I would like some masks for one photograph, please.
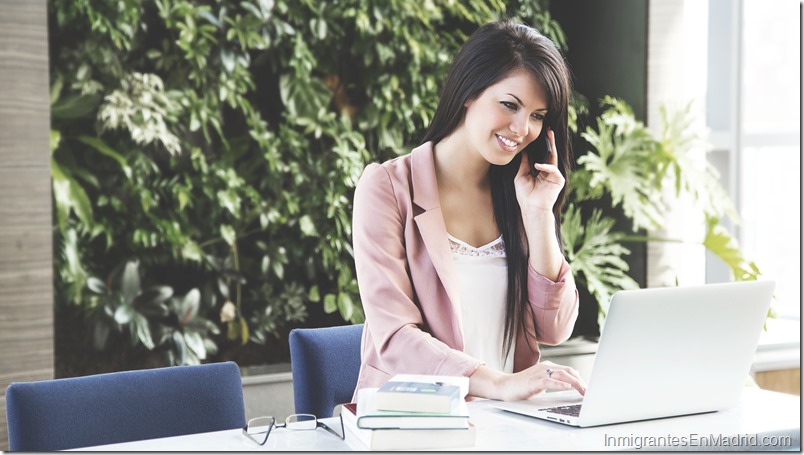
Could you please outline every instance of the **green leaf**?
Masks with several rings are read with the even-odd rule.
[[[141,290],[139,271],[138,269],[139,265],[139,261],[128,261],[125,265],[122,277],[121,290],[125,303],[132,303]]]
[[[183,258],[196,262],[200,262],[204,256],[204,252],[196,242],[192,241],[189,241],[183,245],[181,250],[181,254]]]
[[[51,158],[51,170],[53,190],[56,207],[57,217],[57,221],[61,231],[64,232],[70,212],[74,211],[79,219],[85,226],[93,226],[93,213],[92,206],[86,193],[80,185],[80,184],[67,174],[55,159]]]
[[[61,134],[59,131],[55,130],[51,130],[50,135],[50,148],[51,152],[54,152],[58,147],[61,142]]]
[[[60,98],[62,87],[63,89],[64,78],[61,73],[57,73],[55,78],[52,82],[50,93],[50,101],[51,107]]]
[[[308,293],[308,300],[312,301],[313,302],[318,302],[320,301],[320,297],[318,285],[313,285],[310,289]]]
[[[246,10],[252,14],[257,18],[261,20],[265,20],[266,18],[263,13],[258,7],[253,4],[249,2],[244,1],[240,3],[241,7]]]
[[[719,222],[717,218],[710,216],[707,219],[707,232],[703,243],[705,247],[723,261],[729,268],[733,278],[738,281],[748,281],[757,280],[760,275],[760,271],[755,263],[746,259],[739,247],[737,242]]]
[[[69,120],[74,119],[78,119],[87,117],[96,110],[100,103],[101,99],[101,95],[97,94],[73,94],[57,101],[51,105],[51,116],[56,119]]]
[[[200,291],[196,288],[192,288],[181,300],[179,316],[181,325],[186,325],[194,318],[197,316],[200,304]]]
[[[229,245],[233,245],[236,243],[237,237],[235,230],[232,226],[224,224],[220,226],[220,231],[221,235],[225,242]]]
[[[282,263],[278,261],[273,261],[272,263],[272,267],[275,275],[281,280],[283,278],[284,274],[284,268]]]
[[[85,226],[92,226],[94,223],[92,206],[88,196],[84,190],[76,180],[70,178],[69,183],[70,204],[78,217]]]
[[[245,346],[248,342],[249,338],[249,329],[246,320],[243,318],[239,318],[240,327],[240,331],[241,345]]]
[[[217,280],[218,289],[221,294],[224,298],[225,299],[229,299],[230,297],[230,293],[229,286],[225,280],[221,278]]]
[[[181,211],[185,209],[192,201],[191,202],[191,197],[187,192],[178,190],[177,197],[179,201],[179,210]]]
[[[320,40],[324,40],[327,35],[327,24],[325,20],[320,18],[311,19],[310,24],[311,31],[316,38]]]
[[[132,171],[127,162],[126,158],[111,148],[102,140],[100,138],[82,135],[78,137],[78,140],[90,146],[102,154],[116,161],[120,166],[127,178],[132,179]]]
[[[184,332],[184,339],[187,346],[198,358],[202,360],[206,359],[206,350],[203,339],[198,332],[189,332],[191,333]]]
[[[720,217],[725,215],[735,222],[738,218],[737,211],[720,181],[718,172],[705,156],[713,147],[703,139],[704,133],[695,127],[695,119],[692,113],[692,102],[683,109],[671,111],[664,105],[660,105],[659,110],[662,125],[661,144],[662,154],[666,156],[668,163],[667,168],[676,182],[676,195],[683,193],[690,195],[692,200],[707,216]]]
[[[275,0],[259,0],[260,11],[261,11],[263,17],[266,19],[270,18],[273,9],[275,5]]]
[[[135,304],[142,305],[150,305],[163,303],[173,296],[173,288],[169,286],[155,286],[150,288],[149,288],[139,294],[135,300]]]
[[[65,179],[61,179],[54,176],[52,186],[56,212],[57,223],[60,232],[64,233],[67,228],[67,222],[69,217],[71,206],[71,197],[69,181]]]
[[[309,215],[305,215],[300,218],[299,223],[300,228],[303,235],[308,236],[317,236],[318,234],[316,230],[315,225],[312,219]]]
[[[107,287],[103,281],[95,277],[90,277],[87,281],[87,287],[94,292],[99,294],[103,294],[107,292]]]
[[[218,200],[221,206],[229,211],[233,215],[238,218],[240,214],[240,209],[241,201],[239,195],[235,192],[231,190],[217,192]]]
[[[151,335],[150,328],[147,319],[143,315],[136,313],[132,314],[132,330],[134,330],[137,339],[142,343],[144,347],[150,350],[154,349],[155,345]]]
[[[133,318],[135,314],[133,307],[127,304],[123,304],[118,306],[114,314],[114,319],[118,324],[123,325],[129,324]]]
[[[354,309],[354,304],[349,294],[345,293],[339,293],[338,300],[338,307],[341,317],[346,321],[351,320]]]
[[[286,74],[280,77],[280,94],[282,101],[288,110],[289,118],[310,119],[317,118],[320,110],[326,108],[330,101],[332,96],[331,90],[319,78],[298,78],[292,75]]]
[[[235,57],[233,53],[229,50],[225,49],[221,49],[220,55],[222,64],[228,73],[232,73],[234,69],[235,65]]]
[[[232,340],[237,340],[240,336],[240,322],[236,319],[227,323],[227,339]]]
[[[160,319],[166,318],[170,315],[170,311],[167,305],[163,303],[159,303],[151,302],[150,304],[140,305],[137,309],[138,312],[147,318]]]
[[[326,294],[324,298],[324,309],[325,313],[330,314],[335,312],[338,310],[337,297],[333,294]]]
[[[213,15],[208,11],[199,9],[198,13],[201,17],[205,19],[213,25],[218,28],[222,28],[223,24]]]

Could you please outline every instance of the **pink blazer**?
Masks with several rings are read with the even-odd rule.
[[[428,142],[414,149],[411,153],[380,164],[369,164],[356,187],[353,216],[353,244],[359,290],[366,318],[361,345],[361,364],[357,388],[378,387],[393,375],[401,373],[470,376],[482,362],[463,353],[464,341],[461,323],[460,298],[446,230],[440,206],[434,165],[432,144]],[[547,279],[530,267],[528,277],[528,292],[532,318],[526,321],[528,331],[535,334],[540,343],[557,344],[570,337],[578,312],[578,295],[569,266],[564,260],[557,283]],[[522,330],[516,336],[513,371],[520,371],[537,363],[540,357],[538,346],[530,347]]]

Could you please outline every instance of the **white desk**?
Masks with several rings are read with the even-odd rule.
[[[800,449],[800,397],[776,393],[753,388],[745,388],[740,407],[712,413],[581,429],[521,416],[492,408],[489,401],[470,402],[471,421],[477,426],[477,442],[474,448],[463,448],[457,450],[502,451],[594,451],[636,449],[640,445],[649,450],[648,438],[663,438],[671,444],[676,441],[677,447],[657,447],[661,450],[783,450]],[[87,448],[81,450],[124,451],[306,451],[351,450],[347,444],[323,429],[312,431],[289,431],[281,429],[273,431],[265,447],[257,446],[237,429],[215,432],[116,444]],[[742,441],[734,441],[743,444],[755,441],[760,445],[753,447],[708,447],[700,444],[719,436],[727,437],[742,437]],[[788,439],[790,445],[777,447],[763,445],[763,438]],[[338,419],[325,419],[326,423],[332,424]],[[679,445],[686,439],[687,446]],[[626,445],[615,445],[615,440]]]

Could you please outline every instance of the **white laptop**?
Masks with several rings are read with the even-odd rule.
[[[613,296],[600,340],[585,396],[575,393],[573,398],[551,393],[543,394],[535,399],[495,404],[500,409],[565,424],[585,427],[715,411],[736,406],[748,377],[752,360],[765,322],[775,285],[774,281],[753,281],[666,288],[653,288],[618,292]]]

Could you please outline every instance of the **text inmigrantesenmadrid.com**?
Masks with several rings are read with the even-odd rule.
[[[632,434],[625,436],[617,436],[606,433],[604,437],[604,446],[640,449],[644,447],[721,447],[725,448],[734,447],[772,447],[783,448],[792,446],[792,440],[791,436],[748,434],[728,435],[718,434],[700,434],[692,433],[682,436],[669,434],[665,435],[640,435]]]

